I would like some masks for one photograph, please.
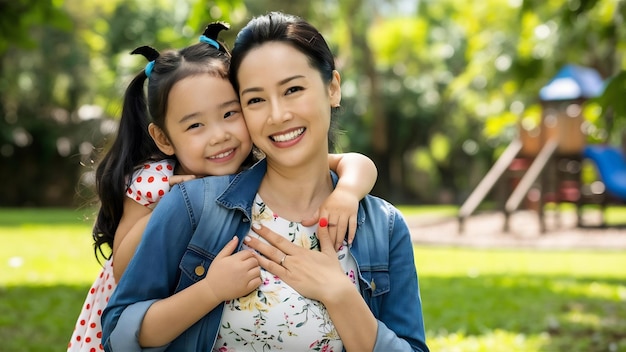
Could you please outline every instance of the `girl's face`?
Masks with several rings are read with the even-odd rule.
[[[232,174],[238,172],[242,163],[248,156],[252,149],[252,145],[242,113],[238,97],[228,80],[206,74],[188,77],[176,83],[172,88],[169,94],[165,125],[167,136],[157,128],[153,137],[162,151],[169,155],[175,154],[178,160],[180,169],[179,173],[199,176]]]
[[[255,145],[265,153],[269,161],[277,161],[289,167],[307,163],[313,158],[327,157],[331,106],[338,106],[341,98],[339,76],[336,70],[330,83],[323,81],[319,71],[311,66],[307,57],[292,46],[281,42],[268,42],[250,51],[241,62],[237,76],[240,86],[240,100],[250,135]]]

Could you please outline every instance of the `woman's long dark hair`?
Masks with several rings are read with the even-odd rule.
[[[165,127],[165,116],[167,109],[169,92],[175,83],[190,76],[207,73],[227,80],[230,57],[230,53],[217,39],[219,32],[230,27],[225,23],[217,22],[207,26],[203,35],[211,42],[203,41],[180,50],[169,50],[159,54],[156,50],[146,46],[135,49],[131,54],[142,54],[153,66],[137,74],[127,88],[124,96],[122,112],[117,135],[113,143],[96,168],[96,192],[101,204],[93,229],[92,234],[95,244],[95,254],[97,259],[100,255],[107,258],[102,246],[106,244],[112,249],[115,234],[123,213],[123,205],[132,172],[146,162],[171,158],[160,151],[149,134],[148,129],[149,124],[153,123],[167,134]],[[146,79],[148,79],[147,97],[143,90]]]

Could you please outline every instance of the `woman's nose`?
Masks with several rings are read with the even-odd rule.
[[[268,121],[271,123],[282,123],[291,119],[292,115],[289,109],[286,108],[282,103],[278,101],[274,101],[271,105],[271,109]]]

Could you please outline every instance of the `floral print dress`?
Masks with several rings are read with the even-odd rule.
[[[112,294],[116,284],[113,274],[113,264],[111,258],[104,263],[100,273],[92,285],[83,304],[83,308],[78,318],[67,348],[67,352],[92,352],[104,350],[101,340],[102,334],[101,315]],[[170,190],[169,178],[174,174],[175,160],[165,160],[147,163],[133,173],[126,195],[140,204],[153,209],[158,201]]]
[[[262,285],[247,296],[226,302],[217,339],[213,349],[214,352],[257,351],[302,351],[306,350],[330,352],[342,350],[343,344],[324,306],[321,302],[303,297],[278,277],[261,268]],[[252,211],[253,223],[259,223],[282,235],[297,245],[314,250],[320,250],[316,234],[317,225],[310,227],[303,226],[299,223],[289,221],[272,212],[257,193]],[[356,278],[356,263],[348,251],[346,242],[337,253],[343,269],[358,289]],[[257,234],[251,231],[248,235],[259,238]]]

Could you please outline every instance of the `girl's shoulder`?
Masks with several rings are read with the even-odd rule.
[[[129,180],[128,186],[126,191],[126,195],[140,204],[148,207],[152,209],[156,204],[170,189],[170,177],[173,176],[176,160],[165,159],[163,160],[146,162],[138,167],[134,172]]]

